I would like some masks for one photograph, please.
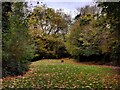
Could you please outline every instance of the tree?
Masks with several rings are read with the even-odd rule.
[[[82,60],[81,57],[86,56],[84,57],[89,57],[93,55],[99,55],[100,53],[98,46],[99,44],[99,39],[100,37],[98,36],[100,32],[99,32],[97,28],[94,27],[96,21],[94,17],[95,16],[91,14],[87,14],[85,15],[81,15],[76,21],[71,28],[71,31],[69,35],[68,33],[68,39],[66,43],[66,46],[69,53],[76,58]]]
[[[3,14],[1,15],[4,15],[5,13],[5,16],[3,16],[4,20],[6,20],[1,23],[6,23],[6,25],[4,26],[3,24],[3,31],[2,29],[3,35],[3,39],[4,37],[3,42],[4,42],[3,45],[3,54],[2,58],[3,60],[2,64],[3,68],[2,73],[3,77],[9,75],[16,75],[21,74],[28,69],[28,67],[27,65],[30,60],[31,59],[33,58],[33,54],[34,52],[33,47],[33,43],[32,45],[31,39],[28,33],[27,25],[26,21],[27,23],[24,12],[26,3],[22,2],[14,2],[9,4],[9,2],[3,2],[2,4],[3,10]],[[7,10],[8,8],[6,7],[10,7],[12,9],[8,10]],[[8,22],[5,21],[7,20]],[[7,28],[4,27],[6,27],[7,25]]]
[[[103,25],[105,26],[109,26],[109,30],[108,28],[107,31],[108,33],[109,31],[112,36],[112,37],[113,38],[109,39],[111,43],[112,40],[111,46],[110,44],[111,48],[110,46],[111,50],[111,53],[110,51],[111,55],[110,54],[111,59],[113,59],[119,66],[120,62],[119,60],[120,58],[119,54],[120,56],[120,35],[119,37],[120,31],[120,9],[119,11],[120,6],[120,2],[100,2],[99,1],[98,6],[102,8],[101,16],[104,17],[106,17],[104,21],[106,24]],[[103,23],[103,20],[100,22]],[[101,26],[103,26],[102,24]]]
[[[37,29],[37,30],[41,31],[41,35],[45,35],[45,34],[49,35],[56,34],[65,34],[63,33],[67,32],[67,31],[68,23],[67,25],[68,19],[65,18],[65,15],[67,18],[67,14],[66,16],[63,12],[58,11],[60,10],[56,11],[55,10],[51,8],[47,8],[46,6],[42,6],[40,7],[35,7],[29,18],[30,29],[33,31],[33,29]]]
[[[44,4],[43,6],[37,7],[36,6],[29,16],[29,23],[28,21],[29,27],[29,32],[30,34],[34,39],[35,44],[36,48],[36,52],[35,57],[36,55],[37,59],[46,58],[60,58],[66,55],[62,55],[62,54],[66,54],[66,51],[64,43],[63,43],[65,39],[65,34],[67,33],[68,29],[68,23],[70,23],[70,18],[69,16],[65,14],[60,10],[55,11],[55,10],[51,8],[47,8]]]
[[[94,15],[98,13],[99,11],[99,9],[96,5],[92,6],[86,5],[85,7],[77,8],[78,14],[83,15],[90,14]]]

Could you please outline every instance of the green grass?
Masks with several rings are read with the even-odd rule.
[[[75,88],[80,89],[84,88],[91,89],[97,89],[99,90],[107,88],[118,89],[120,88],[119,81],[120,78],[118,74],[111,68],[99,66],[92,65],[88,65],[82,64],[75,62],[72,60],[65,59],[63,64],[60,60],[55,60],[51,59],[53,60],[44,60],[33,62],[30,66],[30,71],[29,71],[24,75],[23,76],[11,77],[4,78],[2,84],[3,82],[3,88],[33,88],[44,89],[46,88],[51,89],[60,88],[73,89]]]

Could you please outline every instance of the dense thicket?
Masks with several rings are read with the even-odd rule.
[[[13,3],[7,2],[3,2],[2,5],[2,32],[3,36],[2,45],[2,75],[3,77],[7,75],[16,75],[21,74],[28,69],[27,65],[30,60],[32,59],[33,55],[33,46],[29,35],[28,32],[26,20],[27,20],[25,14],[25,7],[26,3],[20,2]]]

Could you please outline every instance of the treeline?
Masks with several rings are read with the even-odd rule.
[[[76,16],[75,21],[71,26],[70,30],[70,34],[68,34],[67,38],[66,47],[68,51],[72,56],[80,61],[94,61],[104,63],[108,63],[114,65],[120,65],[120,35],[119,37],[120,31],[120,10],[118,10],[120,2],[116,3],[110,3],[105,2],[103,3],[99,3],[98,6],[87,6],[83,8],[78,8],[79,13],[80,14]],[[111,8],[115,7],[114,8],[114,9]]]
[[[2,34],[3,38],[2,43],[2,52],[3,50],[2,59],[3,59],[2,64],[3,68],[2,73],[3,77],[9,75],[16,75],[24,73],[24,71],[28,70],[28,64],[32,61],[38,60],[46,58],[62,58],[69,57],[74,58],[79,61],[93,61],[106,63],[106,62],[110,63],[114,65],[120,65],[120,35],[119,37],[120,31],[120,12],[119,8],[120,8],[119,3],[109,3],[107,2],[99,3],[98,2],[96,6],[86,6],[82,8],[77,9],[79,14],[73,19],[72,19],[70,15],[64,13],[64,11],[60,9],[59,10],[55,10],[51,8],[49,8],[45,5],[40,5],[36,6],[31,12],[28,8],[27,3],[23,2],[2,2]]]

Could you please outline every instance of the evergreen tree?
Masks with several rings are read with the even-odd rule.
[[[5,23],[10,23],[3,26],[3,39],[4,37],[3,42],[3,54],[2,59],[3,59],[2,63],[3,69],[3,73],[2,71],[3,76],[10,75],[15,75],[22,74],[26,69],[27,71],[28,67],[27,65],[30,60],[31,59],[32,59],[34,51],[33,48],[34,45],[32,44],[31,39],[28,33],[27,24],[25,13],[25,7],[26,3],[22,2],[13,2],[12,4],[7,4],[9,3],[7,2],[3,2],[3,6],[1,7],[5,8],[3,10],[3,15],[4,15],[5,12],[6,16],[4,16],[3,17],[7,20],[2,22]],[[4,5],[8,5],[11,9],[7,11],[7,7]],[[7,27],[7,28],[4,27],[8,26]]]

